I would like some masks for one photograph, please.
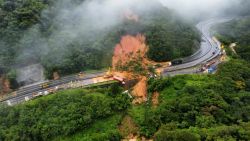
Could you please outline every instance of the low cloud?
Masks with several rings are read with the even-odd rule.
[[[171,9],[173,9],[183,16],[192,17],[198,17],[196,16],[202,17],[206,17],[219,15],[223,13],[225,9],[230,8],[237,8],[238,4],[239,4],[239,0],[159,0],[162,4]]]

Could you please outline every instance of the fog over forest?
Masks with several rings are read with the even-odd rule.
[[[217,16],[221,14],[224,14],[224,10],[227,9],[231,8],[235,10],[237,10],[239,5],[240,5],[240,0],[159,0],[162,4],[171,9],[173,9],[179,13],[184,16],[193,17],[202,16],[200,17],[213,16]]]
[[[71,1],[64,0],[56,2],[52,8],[46,9],[42,12],[42,21],[43,25],[52,24],[53,32],[49,35],[49,40],[43,38],[38,30],[36,25],[31,28],[20,42],[20,46],[25,46],[26,50],[22,50],[21,56],[25,56],[30,53],[39,52],[37,53],[47,54],[50,49],[50,46],[52,43],[54,48],[61,48],[64,54],[63,47],[68,45],[74,41],[84,40],[84,37],[93,39],[100,37],[98,36],[103,36],[110,31],[114,27],[122,23],[123,19],[123,12],[131,8],[136,9],[141,15],[147,11],[153,11],[158,7],[153,5],[156,3],[149,0],[109,0],[101,1],[97,0],[87,1],[75,3]],[[157,0],[161,3],[168,8],[172,9],[178,13],[186,18],[194,18],[203,17],[216,16],[223,12],[227,8],[239,4],[239,0]],[[53,14],[53,20],[51,20],[51,14]],[[47,23],[48,18],[51,23]],[[35,48],[32,46],[36,46]]]
[[[151,20],[141,20],[140,17],[146,17],[162,8],[163,6],[170,10],[166,13],[170,14],[175,13],[173,17],[176,17],[177,13],[181,18],[178,19],[188,19],[189,23],[193,19],[199,20],[226,14],[228,9],[232,9],[237,10],[240,5],[240,1],[236,0],[154,0],[156,1],[148,0],[78,0],[76,1],[62,0],[50,1],[46,4],[41,5],[41,1],[37,2],[38,9],[42,10],[34,16],[35,23],[36,24],[31,24],[27,21],[21,22],[18,26],[14,25],[17,30],[11,31],[13,25],[9,24],[10,27],[3,27],[3,31],[1,35],[5,35],[0,41],[1,50],[7,54],[11,54],[16,57],[11,57],[13,62],[9,64],[10,60],[5,61],[6,57],[4,56],[0,61],[1,66],[4,68],[10,64],[19,65],[21,64],[28,65],[33,62],[38,62],[51,71],[65,67],[65,62],[69,62],[73,59],[66,59],[70,56],[74,56],[76,54],[69,54],[74,50],[78,50],[79,54],[87,54],[90,52],[96,52],[99,50],[110,50],[119,42],[121,31],[121,27],[124,27],[126,13],[139,15],[139,24],[144,24],[144,22],[148,22]],[[9,23],[18,23],[17,16],[10,13],[13,17],[5,21],[8,21],[14,21]],[[139,26],[129,30],[135,30],[136,32],[140,31]],[[5,3],[6,7],[12,5],[10,3]],[[23,29],[23,24],[28,24],[29,25]],[[95,64],[92,62],[88,62],[84,64]],[[105,56],[112,56],[110,52]],[[90,68],[98,68],[100,67],[92,66]],[[21,26],[20,31],[18,28],[19,25]],[[95,56],[100,56],[97,52]],[[35,18],[37,15],[39,19]],[[33,18],[29,20],[32,22]],[[107,37],[114,37],[108,39]],[[105,60],[112,60],[110,58]]]
[[[0,0],[0,141],[70,141],[74,140],[93,141],[144,140],[165,141],[220,141],[224,140],[235,141],[250,141],[250,0]]]

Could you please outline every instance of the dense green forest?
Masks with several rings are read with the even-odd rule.
[[[237,45],[234,49],[238,55],[234,55],[235,58],[239,57],[246,60],[246,61],[250,62],[250,21],[250,17],[245,17],[243,18],[239,18],[239,19],[228,22],[222,25],[217,26],[215,27],[216,29],[218,38],[226,45],[228,46],[229,45],[232,43],[236,43]]]
[[[111,140],[116,141],[122,138],[121,137],[116,127],[120,122],[122,116],[130,105],[130,100],[128,96],[124,94],[121,94],[121,88],[114,84],[116,86],[95,90],[88,90],[78,89],[59,92],[57,94],[37,99],[27,103],[12,107],[0,106],[0,140],[13,141],[46,141],[54,139],[59,140],[62,138],[73,135],[79,131],[87,132],[89,130],[93,131],[80,136],[86,140]],[[101,125],[103,121],[105,124]]]
[[[55,94],[40,98],[12,107],[0,104],[0,141],[46,141],[50,140],[59,141],[65,140],[102,141],[118,141],[128,136],[130,133],[159,141],[185,141],[250,140],[250,30],[250,17],[243,17],[215,27],[217,36],[227,49],[228,61],[220,64],[215,74],[183,75],[173,77],[152,79],[148,79],[148,101],[140,105],[132,105],[131,100],[127,95],[122,93],[123,88],[116,84],[103,88],[76,89],[60,91]],[[88,69],[97,69],[109,66],[111,60],[113,47],[118,43],[122,35],[129,34],[144,33],[147,38],[147,43],[149,47],[148,58],[157,61],[163,61],[190,55],[197,47],[199,40],[199,35],[192,25],[183,21],[167,9],[161,7],[155,12],[150,11],[142,14],[139,22],[124,21],[111,29],[103,29],[102,33],[97,33],[90,29],[92,34],[80,36],[81,40],[76,39],[66,45],[62,45],[67,38],[69,33],[58,32],[58,27],[54,25],[57,18],[55,13],[57,6],[54,1],[44,0],[0,0],[0,67],[1,73],[11,72],[12,65],[31,61],[39,62],[45,67],[47,76],[50,77],[53,71],[57,71],[61,74],[68,74]],[[129,124],[123,127],[125,132],[120,132],[124,117],[130,117],[133,124]],[[154,92],[159,92],[159,104],[156,106],[152,104],[152,96]],[[232,52],[228,45],[237,41],[236,54]],[[76,0],[67,6],[73,8],[80,3],[84,0]],[[249,9],[244,7],[240,14],[245,16]],[[18,54],[28,50],[32,50],[23,56]],[[45,48],[50,51],[39,50]]]
[[[187,140],[185,141],[206,140],[210,141],[215,140],[250,140],[250,112],[249,114],[250,106],[249,100],[250,100],[249,84],[250,76],[250,64],[242,60],[230,60],[230,61],[219,66],[219,71],[214,75],[185,75],[162,79],[149,81],[149,92],[160,91],[160,105],[156,108],[147,105],[141,106],[136,106],[130,111],[131,115],[139,125],[141,134],[148,137],[153,137],[156,141],[175,140]]]
[[[215,75],[184,75],[155,80],[149,80],[149,86],[148,90],[151,94],[156,91],[160,92],[160,103],[158,107],[152,107],[147,104],[139,106],[133,106],[128,113],[140,127],[140,134],[149,137],[153,137],[156,141],[175,140],[191,141],[206,140],[210,141],[215,140],[250,140],[250,85],[250,71],[249,50],[250,21],[248,17],[245,17],[240,19],[234,20],[227,23],[216,26],[217,36],[225,45],[229,59],[229,61],[220,65]],[[235,49],[238,54],[234,54],[229,45],[237,41],[237,45]]]
[[[248,16],[219,25],[215,27],[217,37],[220,39],[225,46],[229,58],[229,61],[220,65],[215,75],[186,75],[178,76],[156,80],[150,80],[148,91],[152,93],[156,91],[160,92],[160,105],[156,108],[147,105],[135,106],[129,110],[129,113],[140,127],[140,133],[145,136],[152,137],[157,141],[174,140],[194,140],[206,140],[210,141],[215,140],[250,140],[250,85],[250,61],[249,57],[250,49],[249,50],[250,20]],[[235,49],[238,54],[234,54],[229,45],[237,41],[237,45]]]
[[[250,140],[250,64],[247,58],[243,57],[240,53],[236,56],[228,53],[230,60],[220,65],[215,75],[182,75],[169,78],[151,79],[148,82],[149,102],[144,104],[131,106],[128,96],[121,94],[122,89],[115,85],[106,88],[87,90],[71,90],[60,92],[55,95],[45,97],[20,105],[12,107],[1,106],[0,111],[0,117],[1,127],[0,134],[1,140],[75,140],[119,140],[127,136],[118,129],[124,116],[129,116],[138,127],[127,127],[126,131],[153,139],[157,141],[163,141],[167,140],[171,141],[178,140],[188,141],[203,140],[211,141],[216,140]],[[157,90],[160,94],[158,107],[153,106],[151,102],[151,94]],[[221,39],[228,39],[224,42],[230,43],[239,38],[232,39],[226,36],[221,36]]]
[[[142,22],[145,23],[149,23],[144,25],[146,40],[146,42],[149,47],[149,49],[147,53],[148,58],[157,62],[169,61],[175,59],[192,55],[199,47],[200,45],[200,35],[196,28],[194,26],[187,22],[183,20],[172,12],[172,11],[164,9],[159,9],[155,11],[150,13],[149,12],[149,16],[146,15],[148,21]]]
[[[61,2],[44,0],[24,0],[20,1],[6,0],[0,0],[0,49],[1,47],[0,60],[1,72],[8,72],[13,66],[32,63],[40,63],[44,66],[46,75],[49,79],[54,71],[56,71],[63,75],[74,73],[85,70],[92,69],[98,69],[110,66],[112,58],[113,49],[123,35],[141,33],[145,34],[149,48],[148,57],[153,60],[158,61],[165,61],[190,55],[197,49],[199,41],[199,35],[192,25],[183,21],[171,11],[157,3],[153,3],[154,10],[141,13],[137,8],[132,9],[135,13],[139,15],[139,22],[124,20],[115,26],[98,29],[88,24],[88,17],[79,17],[83,19],[71,19],[74,15],[69,15],[63,18],[60,13],[64,7],[61,5],[67,5],[66,10],[71,11],[78,8],[84,0],[70,1],[72,2],[64,1]],[[78,33],[78,29],[73,28],[84,28],[79,30],[83,33]],[[71,29],[76,32],[72,33]],[[82,24],[81,26],[76,24]]]
[[[171,141],[178,140],[188,141],[203,140],[211,141],[216,140],[250,140],[250,134],[250,64],[244,60],[238,59],[231,59],[230,61],[220,65],[218,72],[214,75],[182,75],[169,78],[150,79],[148,83],[149,100],[146,104],[132,106],[129,97],[125,94],[121,94],[122,88],[114,84],[107,88],[102,88],[86,90],[79,89],[63,91],[56,94],[45,97],[19,105],[11,107],[0,106],[0,130],[0,139],[3,140],[64,140],[84,140],[88,141],[93,140],[112,140],[117,141],[127,136],[130,132],[136,134],[150,138],[152,138],[156,141],[163,141],[167,140]],[[137,126],[135,127],[129,126],[125,129],[126,133],[121,133],[119,127],[124,116],[129,116]],[[151,103],[151,94],[156,91],[160,92],[159,105],[155,107]]]

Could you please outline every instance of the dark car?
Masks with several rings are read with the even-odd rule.
[[[174,67],[174,65],[178,65],[183,63],[183,60],[181,59],[176,59],[171,62],[171,63]]]

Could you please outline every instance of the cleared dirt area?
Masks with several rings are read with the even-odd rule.
[[[0,76],[0,97],[1,97],[6,94],[10,92],[11,92],[10,86],[10,82],[8,81],[9,80],[4,77],[6,76]]]
[[[144,137],[139,136],[139,127],[134,123],[133,119],[129,116],[125,116],[122,121],[119,127],[119,131],[124,138],[125,136],[125,138],[121,140],[124,141],[152,141],[154,140],[147,139]]]
[[[112,63],[113,68],[117,68],[119,66],[123,66],[130,62],[131,61],[136,59],[139,57],[144,57],[147,50],[147,47],[145,43],[145,36],[141,34],[137,34],[136,36],[128,35],[123,36],[119,44],[117,44],[114,50],[113,58]]]
[[[125,116],[122,121],[120,127],[119,125],[119,130],[122,136],[127,138],[123,139],[126,140],[131,140],[136,139],[136,135],[138,135],[139,129],[135,123],[134,123],[133,119],[129,116]]]
[[[132,94],[135,98],[132,103],[135,104],[139,104],[143,103],[147,101],[147,79],[146,77],[142,77],[139,82],[135,85],[133,89]]]
[[[163,66],[165,67],[169,65],[169,62],[161,63],[160,64],[149,60],[146,56],[146,54],[148,50],[148,48],[145,42],[146,39],[144,35],[140,34],[138,34],[134,36],[132,35],[127,35],[123,36],[119,44],[117,44],[114,50],[114,54],[112,60],[113,71],[113,75],[121,77],[127,79],[137,79],[139,80],[137,84],[132,89],[132,94],[134,98],[133,103],[134,104],[139,104],[143,103],[147,101],[147,78],[150,73],[148,69],[150,65],[151,66],[155,66],[158,65]],[[161,68],[159,68],[154,70],[157,74],[161,74],[162,70]],[[137,65],[136,67],[140,66],[139,67],[143,70],[138,72],[139,71],[134,70],[135,64]],[[158,99],[157,95],[155,95],[156,97],[154,102],[156,106],[158,101],[157,102],[156,98]]]
[[[153,107],[157,107],[159,103],[159,98],[160,94],[158,92],[154,92],[152,96],[152,103]]]

